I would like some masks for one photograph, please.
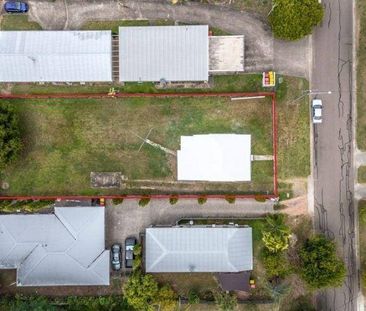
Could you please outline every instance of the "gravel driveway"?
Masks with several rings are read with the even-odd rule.
[[[91,1],[74,0],[38,1],[30,0],[31,9],[29,13],[31,19],[37,22],[45,29],[79,29],[86,22],[92,20],[114,20],[125,19],[129,20],[140,19],[170,19],[181,22],[207,24],[224,30],[233,34],[245,34],[245,71],[250,72],[256,72],[270,69],[274,69],[284,74],[305,77],[309,77],[309,62],[311,55],[310,39],[306,39],[290,43],[273,39],[269,26],[257,16],[247,12],[241,12],[222,7],[189,2],[183,5],[172,5],[167,1],[152,0],[148,1],[125,0],[121,1],[107,1],[103,0],[90,2]]]

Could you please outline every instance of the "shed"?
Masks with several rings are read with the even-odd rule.
[[[119,79],[123,82],[142,82],[147,81],[154,82],[158,82],[162,80],[169,81],[208,81],[209,52],[208,39],[208,25],[188,25],[186,26],[157,26],[135,27],[119,27],[119,68],[120,72]]]
[[[245,181],[251,181],[251,136],[239,134],[208,134],[204,135],[181,136],[181,149],[177,151],[177,176],[178,180],[206,181],[230,182]]]

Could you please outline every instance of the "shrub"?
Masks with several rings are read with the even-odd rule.
[[[291,273],[290,272],[289,263],[287,259],[287,255],[283,252],[273,253],[265,249],[263,249],[262,254],[262,264],[266,271],[266,275],[268,279],[277,278],[275,277],[284,278]]]
[[[318,0],[275,0],[273,4],[273,8],[269,17],[269,22],[275,37],[287,40],[297,40],[311,33],[314,27],[320,23],[324,15],[322,4],[318,3]]]
[[[226,196],[225,199],[229,204],[231,204],[235,203],[236,199],[236,197],[234,196]]]
[[[213,293],[215,301],[216,304],[219,310],[226,311],[232,311],[236,308],[237,304],[237,298],[233,295],[225,292],[217,291]]]
[[[177,203],[178,201],[178,196],[171,196],[169,199],[170,204],[173,205]]]
[[[329,240],[324,235],[316,235],[305,242],[300,252],[301,270],[301,274],[303,278],[309,286],[315,289],[341,286],[346,274],[346,270],[344,262],[337,257],[335,243]]]
[[[22,147],[21,138],[19,127],[19,123],[18,118],[15,112],[14,106],[7,103],[1,102],[0,105],[0,169],[3,169],[9,163],[16,159]]]
[[[266,197],[262,195],[256,195],[255,198],[256,201],[259,202],[265,202],[266,201]]]
[[[366,208],[365,203],[361,204],[361,203],[365,201],[360,201],[359,204],[359,219],[360,225],[366,225]]]
[[[280,252],[287,249],[289,245],[290,229],[285,223],[285,216],[282,214],[271,214],[266,217],[266,223],[262,235],[262,239],[266,248],[271,252]]]
[[[191,305],[200,303],[200,299],[198,294],[196,290],[192,289],[190,289],[188,293],[188,303],[191,304]]]
[[[142,266],[142,260],[140,256],[136,257],[135,257],[133,261],[133,271],[140,269]]]
[[[151,199],[150,197],[144,197],[140,199],[138,204],[140,205],[138,206],[144,207],[149,204],[149,203]]]
[[[203,196],[199,197],[198,200],[197,198],[198,204],[202,205],[206,203],[207,201],[207,197]]]
[[[142,245],[139,243],[135,245],[133,249],[133,252],[135,256],[141,256],[142,252]]]
[[[124,199],[122,198],[113,198],[112,201],[114,205],[118,205],[123,203]]]

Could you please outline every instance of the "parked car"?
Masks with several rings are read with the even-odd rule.
[[[126,268],[132,268],[133,266],[134,255],[133,251],[135,246],[137,243],[137,242],[136,238],[132,237],[130,237],[125,240],[125,264]]]
[[[322,100],[318,99],[313,99],[312,104],[312,115],[313,123],[322,123],[322,108],[323,108],[322,104]]]
[[[111,248],[111,259],[112,269],[115,271],[119,271],[121,268],[121,260],[122,258],[121,253],[121,249],[122,249],[120,244],[113,244]]]
[[[25,13],[29,10],[29,6],[27,3],[19,1],[6,1],[4,5],[4,10],[9,13]]]

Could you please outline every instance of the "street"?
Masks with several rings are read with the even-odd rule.
[[[342,287],[321,292],[317,297],[318,310],[358,310],[357,300],[360,292],[358,277],[356,251],[356,224],[354,199],[353,138],[353,103],[355,99],[352,94],[353,83],[352,79],[353,17],[353,1],[346,0],[330,1],[323,1],[326,12],[321,26],[316,29],[313,36],[313,63],[311,79],[311,89],[318,91],[332,91],[331,95],[322,95],[314,96],[323,100],[323,123],[314,126],[314,142],[313,167],[315,208],[314,213],[316,230],[323,233],[336,241],[340,255],[344,258],[348,271],[345,281]]]

